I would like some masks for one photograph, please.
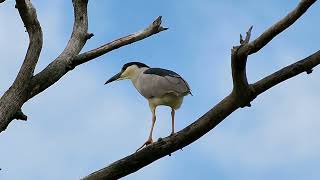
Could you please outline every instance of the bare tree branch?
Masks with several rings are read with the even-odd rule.
[[[303,15],[312,4],[316,2],[316,0],[301,0],[297,7],[293,10],[291,12],[278,22],[269,28],[255,40],[243,47],[243,48],[240,53],[247,52],[248,54],[252,54],[255,53],[265,46],[268,43],[275,37],[286,29],[294,23],[298,19]]]
[[[274,86],[282,82],[299,74],[303,72],[307,72],[305,73],[309,74],[315,66],[319,65],[320,61],[320,51],[318,51],[313,54],[303,59],[276,72],[264,78],[253,84],[252,85],[253,91],[254,89],[254,94],[256,95],[260,94]]]
[[[0,100],[0,132],[6,129],[9,123],[15,118],[24,119],[27,117],[21,115],[23,114],[19,113],[23,104],[27,100],[28,94],[28,90],[29,84],[33,75],[35,67],[38,61],[43,43],[41,26],[37,18],[36,10],[35,9],[29,0],[16,0],[16,6],[19,12],[21,18],[26,28],[29,35],[29,46],[25,58],[16,78],[13,83],[11,87],[4,93]]]
[[[215,106],[196,121],[182,130],[178,132],[174,136],[161,139],[138,152],[116,161],[108,166],[93,173],[83,178],[85,180],[118,179],[136,171],[151,163],[184,147],[192,143],[211,130],[233,112],[239,108],[250,106],[250,102],[256,98],[260,94],[278,84],[303,72],[312,73],[312,68],[320,64],[320,51],[319,51],[308,57],[284,68],[274,73],[251,85],[248,83],[246,75],[246,64],[248,55],[258,51],[274,38],[278,34],[287,28],[297,20],[315,1],[313,0],[302,0],[296,8],[283,19],[271,27],[257,39],[250,43],[250,39],[252,27],[247,31],[245,39],[240,34],[240,45],[232,48],[231,55],[231,63],[233,82],[233,89],[231,93]]]
[[[160,139],[156,142],[135,153],[117,161],[102,169],[91,174],[83,179],[87,180],[118,179],[138,170],[143,167],[153,162],[158,159],[170,154],[188,145],[198,139],[206,133],[212,129],[224,119],[238,108],[234,100],[235,96],[229,95],[201,117],[196,121],[182,130],[178,132],[173,136]]]
[[[29,0],[17,0],[16,2],[16,6],[18,10],[29,35],[29,46],[23,63],[14,83],[24,84],[28,85],[32,77],[41,52],[43,41],[42,32],[40,24],[37,19],[36,11]]]
[[[74,67],[81,64],[98,57],[113,50],[117,49],[123,46],[130,44],[148,37],[168,29],[161,26],[162,21],[161,20],[162,16],[159,16],[150,26],[143,30],[127,36],[119,38],[100,47],[81,54],[74,58],[72,66]]]

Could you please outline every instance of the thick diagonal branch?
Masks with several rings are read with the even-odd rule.
[[[17,76],[12,85],[3,95],[0,100],[0,132],[6,129],[8,125],[13,119],[18,117],[22,118],[22,116],[17,116],[17,114],[21,108],[23,104],[27,99],[29,91],[29,85],[39,58],[42,47],[43,40],[42,37],[42,32],[40,24],[37,18],[36,10],[35,9],[29,0],[16,0],[16,6],[19,12],[21,18],[27,30],[29,37],[29,44],[27,52],[23,62]],[[27,118],[25,115],[23,119]]]
[[[91,174],[83,179],[87,180],[118,179],[138,170],[143,167],[147,165],[160,158],[170,154],[186,146],[195,141],[212,129],[224,119],[234,111],[238,108],[234,101],[235,96],[229,95],[209,111],[196,121],[182,130],[178,132],[174,135],[170,137],[163,138],[141,150],[135,153],[117,161],[102,169]]]

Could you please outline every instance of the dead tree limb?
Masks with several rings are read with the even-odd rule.
[[[175,134],[174,136],[163,138],[141,150],[133,154],[116,161],[108,166],[93,173],[83,178],[84,180],[117,179],[123,177],[138,170],[155,161],[180,149],[190,144],[198,139],[211,130],[229,115],[239,108],[250,106],[250,102],[254,100],[257,96],[278,84],[304,72],[310,73],[312,69],[320,63],[320,51],[315,52],[315,53],[268,76],[252,84],[248,84],[246,73],[246,64],[248,56],[249,55],[258,51],[271,41],[275,37],[291,25],[303,14],[307,11],[307,9],[317,0],[302,0],[295,9],[282,19],[268,29],[261,35],[250,43],[250,39],[252,27],[247,32],[244,40],[241,34],[240,39],[240,45],[232,48],[231,53],[231,63],[233,82],[233,89],[231,93],[201,117],[193,123]]]
[[[72,68],[78,65],[98,57],[115,49],[117,49],[125,45],[127,45],[143,39],[152,35],[168,29],[169,28],[162,27],[161,24],[162,23],[161,16],[159,16],[151,25],[142,31],[137,32],[133,34],[117,39],[106,44],[101,46],[101,47],[83,53],[74,58],[72,65],[71,63]]]

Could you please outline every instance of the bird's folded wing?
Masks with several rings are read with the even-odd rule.
[[[176,73],[172,71],[167,70],[158,68],[151,68],[146,71],[140,76],[141,79],[143,84],[140,84],[140,93],[147,98],[156,97],[161,97],[166,94],[171,93],[175,94],[177,96],[182,96],[186,95],[191,92],[190,91],[189,85],[187,83],[181,76]]]

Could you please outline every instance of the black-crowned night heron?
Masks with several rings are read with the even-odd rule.
[[[156,113],[155,113],[157,105],[163,105],[171,107],[172,127],[171,135],[174,134],[174,120],[175,112],[181,105],[183,101],[184,96],[191,94],[190,88],[187,82],[178,74],[170,70],[163,69],[159,68],[151,68],[143,63],[137,62],[131,62],[124,65],[119,73],[110,78],[105,84],[107,84],[113,81],[126,79],[130,79],[137,90],[143,96],[148,100],[149,104],[152,114],[152,125],[150,131],[149,136],[147,140],[137,151],[142,148],[146,145],[153,143],[152,137],[153,129],[155,124],[156,118]]]

